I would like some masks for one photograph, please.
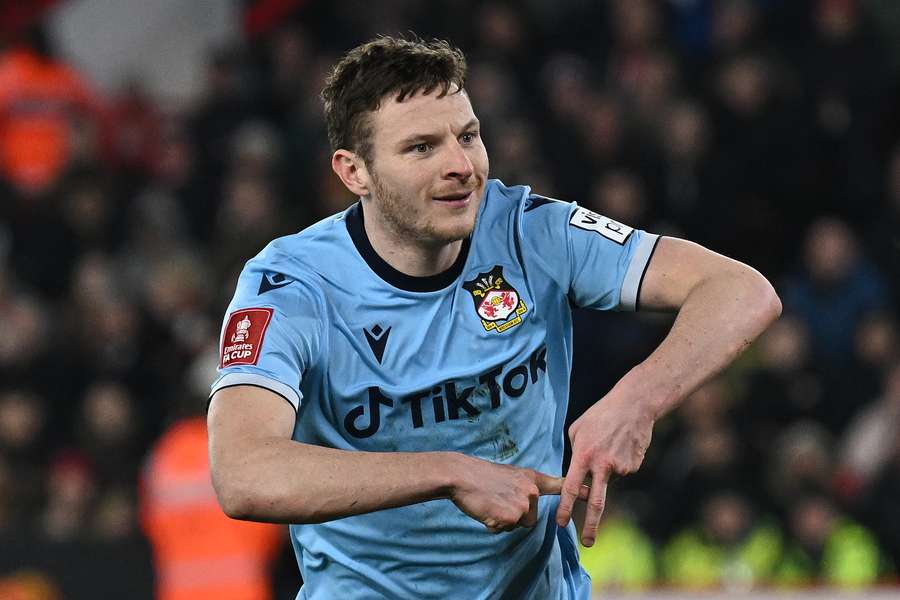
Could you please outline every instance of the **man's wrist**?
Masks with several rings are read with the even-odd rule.
[[[639,407],[646,412],[648,417],[654,422],[670,411],[681,399],[683,394],[678,384],[669,378],[663,369],[649,365],[645,361],[636,366],[624,376],[618,385],[624,385],[634,397],[638,398],[640,403]]]
[[[435,479],[436,490],[439,498],[451,498],[462,483],[462,477],[465,472],[465,462],[470,458],[459,452],[444,451],[428,453],[431,459],[429,466],[430,473]]]

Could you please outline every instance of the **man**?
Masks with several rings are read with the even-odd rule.
[[[272,596],[270,571],[272,563],[283,543],[283,528],[276,525],[236,521],[227,518],[218,507],[211,483],[207,447],[207,425],[202,416],[186,414],[170,425],[150,449],[139,487],[140,513],[142,529],[153,550],[156,600],[270,600]]]
[[[779,299],[757,271],[688,242],[638,231],[587,210],[488,179],[488,159],[465,86],[464,55],[444,42],[426,43],[383,37],[351,50],[334,68],[323,93],[335,172],[360,203],[299,233],[275,241],[245,266],[223,329],[221,376],[215,383],[208,417],[213,480],[224,511],[234,518],[291,523],[292,540],[305,584],[298,598],[588,598],[591,583],[579,566],[571,513],[578,496],[588,499],[582,542],[593,544],[610,474],[636,471],[649,444],[653,422],[745,348],[780,312]],[[660,346],[569,428],[574,455],[564,481],[560,476],[572,346],[571,305],[603,309],[679,310],[672,331]]]

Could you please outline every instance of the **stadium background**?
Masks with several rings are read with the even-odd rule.
[[[686,237],[753,265],[774,282],[784,302],[784,316],[740,361],[658,424],[642,471],[613,483],[598,550],[586,555],[600,590],[709,588],[730,591],[814,586],[897,590],[900,544],[900,343],[897,305],[900,271],[900,4],[889,0],[589,0],[332,2],[312,0],[105,2],[98,0],[0,1],[0,360],[0,598],[152,598],[155,572],[147,536],[153,526],[152,456],[164,434],[202,413],[215,364],[218,330],[239,269],[272,237],[298,230],[354,201],[331,172],[318,94],[325,71],[340,53],[375,34],[408,32],[447,38],[468,53],[469,88],[492,161],[492,175],[510,183],[528,183],[541,194],[577,202],[636,227]],[[657,315],[577,314],[572,415],[594,401],[663,337],[672,318]],[[292,598],[299,583],[292,551],[280,534],[275,547],[258,550],[276,598]]]

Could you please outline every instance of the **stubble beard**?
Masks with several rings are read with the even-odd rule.
[[[475,223],[474,218],[470,224],[450,229],[440,229],[423,214],[423,210],[414,202],[404,203],[400,195],[395,193],[384,184],[372,169],[371,174],[375,199],[379,206],[379,213],[384,223],[399,239],[412,240],[424,245],[444,245],[464,239],[472,233]]]

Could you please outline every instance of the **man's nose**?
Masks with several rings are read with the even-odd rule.
[[[446,164],[444,172],[444,177],[465,180],[472,176],[474,169],[473,165],[468,155],[462,146],[457,142],[450,145]]]

